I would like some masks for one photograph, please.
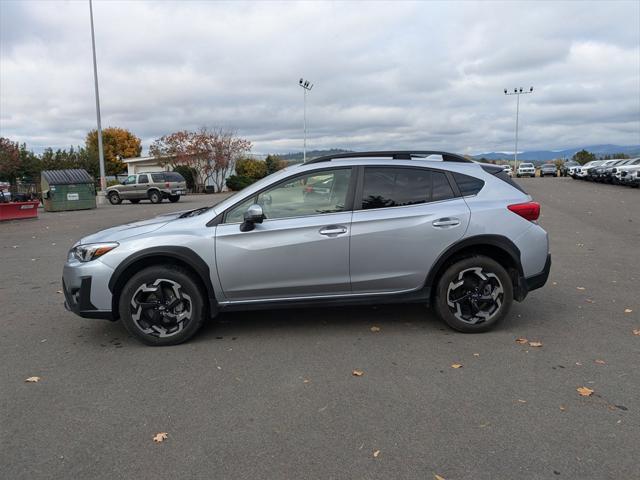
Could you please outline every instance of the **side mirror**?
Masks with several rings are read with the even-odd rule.
[[[265,217],[261,206],[257,204],[252,204],[247,210],[244,214],[244,222],[240,226],[240,231],[245,232],[252,231],[255,227],[255,223],[262,223]]]

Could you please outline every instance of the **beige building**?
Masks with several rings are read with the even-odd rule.
[[[172,169],[168,166],[161,166],[157,158],[153,156],[148,156],[144,157],[135,157],[121,160],[127,165],[127,174],[130,175],[148,172],[156,172],[164,170],[168,171]]]

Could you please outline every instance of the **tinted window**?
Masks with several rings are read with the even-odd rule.
[[[450,184],[445,174],[441,172],[437,172],[433,171],[432,174],[432,201],[436,201],[449,199],[455,196]]]
[[[165,172],[164,175],[166,181],[173,182],[183,182],[185,181],[184,177],[180,174],[176,172]]]
[[[164,182],[164,178],[163,174],[159,173],[153,173],[155,174],[151,174],[152,179],[154,183],[160,183]]]
[[[474,177],[458,173],[453,173],[454,180],[455,180],[462,195],[464,196],[477,194],[484,186],[484,181]]]
[[[145,175],[139,175],[138,179],[138,183],[142,184],[143,183],[148,183],[148,175],[144,174]]]
[[[362,202],[362,209],[368,209],[412,205],[426,202],[430,200],[431,178],[431,171],[424,169],[400,168],[365,168]]]

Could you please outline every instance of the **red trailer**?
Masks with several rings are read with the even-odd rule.
[[[18,202],[0,203],[0,221],[30,218],[37,218],[38,214],[38,207],[40,203],[37,199],[36,201]]]

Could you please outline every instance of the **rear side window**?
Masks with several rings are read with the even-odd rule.
[[[138,180],[138,182],[139,184],[148,183],[148,177],[145,173],[144,175],[139,175]]]
[[[462,196],[474,195],[478,193],[482,189],[484,185],[484,181],[475,177],[463,174],[457,173],[452,173],[455,181],[460,191]],[[504,174],[508,179],[508,176],[505,172]]]
[[[165,172],[164,174],[166,181],[173,182],[183,182],[185,181],[184,177],[180,174],[176,172]]]
[[[365,169],[362,200],[362,209],[384,208],[419,204],[455,197],[454,193],[444,173],[440,172],[433,172],[428,169],[369,167]]]
[[[164,182],[164,178],[163,174],[159,173],[153,173],[155,174],[151,174],[152,179],[154,183],[160,183]]]

